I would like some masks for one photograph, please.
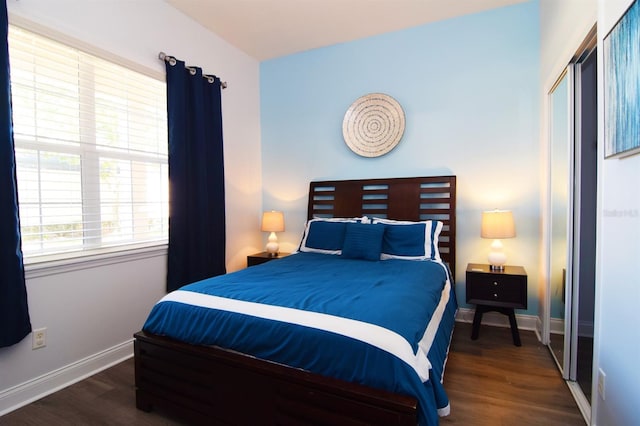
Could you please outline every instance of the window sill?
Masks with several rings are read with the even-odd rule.
[[[129,249],[88,254],[84,253],[77,256],[50,260],[40,260],[29,263],[25,260],[25,278],[28,279],[41,277],[98,267],[126,262],[167,255],[168,244],[163,244]]]

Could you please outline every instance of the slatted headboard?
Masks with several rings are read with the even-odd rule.
[[[439,240],[439,251],[444,261],[448,263],[451,271],[455,275],[456,199],[456,176],[426,177],[344,180],[311,182],[308,203],[308,219],[315,217],[356,217],[365,215],[371,217],[380,217],[389,219],[418,221],[423,220],[438,220],[444,223]]]

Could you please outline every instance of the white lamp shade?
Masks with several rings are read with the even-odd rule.
[[[482,213],[481,238],[499,239],[512,238],[516,236],[515,225],[512,212],[507,210],[495,210],[491,211],[486,211]]]
[[[283,212],[279,211],[269,211],[263,213],[261,225],[261,230],[267,232],[282,232],[285,230],[284,223],[284,217]]]

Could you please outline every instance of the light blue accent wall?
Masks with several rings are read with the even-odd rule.
[[[310,180],[455,174],[458,178],[458,245],[457,292],[460,303],[464,306],[464,272],[467,262],[485,262],[491,241],[479,239],[481,211],[498,207],[513,210],[517,229],[517,238],[503,241],[509,264],[524,265],[529,275],[529,313],[537,314],[540,217],[539,77],[539,2],[534,1],[296,54],[263,62],[260,69],[263,188],[263,209],[282,209],[285,213],[287,232],[280,235],[281,249],[296,249],[306,216],[308,184]],[[343,141],[342,123],[345,112],[358,97],[374,92],[383,92],[393,97],[404,107],[406,127],[401,143],[391,152],[379,158],[364,158],[353,153]]]

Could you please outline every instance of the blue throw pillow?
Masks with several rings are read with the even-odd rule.
[[[385,225],[377,225],[354,223],[346,223],[345,238],[342,253],[342,257],[352,259],[358,259],[374,261],[380,260],[380,256],[385,229]]]
[[[387,254],[396,256],[417,257],[424,257],[425,253],[424,241],[425,229],[425,224],[418,223],[413,225],[389,225],[387,233],[384,240],[382,251]]]
[[[345,230],[347,223],[343,222],[319,220],[309,220],[299,251],[308,252],[312,252],[328,254],[340,254],[344,242]]]

